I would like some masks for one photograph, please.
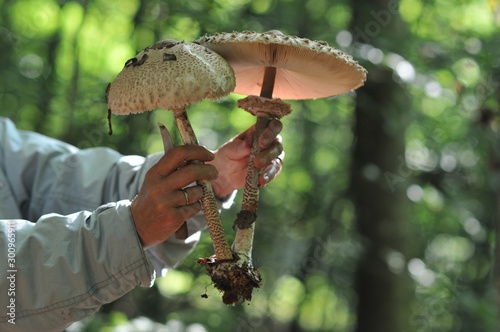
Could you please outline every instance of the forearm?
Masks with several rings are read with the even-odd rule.
[[[139,285],[148,287],[154,279],[153,266],[147,258],[140,244],[130,217],[129,202],[125,201],[99,208],[93,212],[80,212],[69,216],[49,215],[43,217],[35,223],[24,221],[0,221],[0,252],[4,253],[0,259],[0,307],[7,308],[13,300],[15,309],[0,313],[0,331],[62,330],[72,322],[80,320],[98,310],[102,304],[108,303],[122,296]]]

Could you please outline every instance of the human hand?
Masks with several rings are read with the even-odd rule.
[[[189,197],[189,205],[182,188],[196,181],[205,180],[215,180],[218,176],[218,170],[212,165],[197,163],[190,163],[190,161],[196,160],[207,162],[214,160],[214,154],[203,147],[195,145],[184,145],[175,147],[167,152],[147,173],[142,186],[138,194],[131,204],[131,213],[140,239],[144,248],[156,245],[164,241],[176,231],[184,222],[198,213],[202,208],[199,201],[203,196],[202,188],[196,185],[184,189]]]
[[[214,152],[216,158],[208,163],[215,166],[219,173],[219,177],[211,182],[215,195],[220,198],[230,195],[235,189],[239,189],[245,187],[245,180],[255,126],[253,126],[227,142]],[[259,146],[263,149],[256,157],[254,161],[255,166],[259,169],[259,186],[264,186],[277,176],[281,171],[284,154],[281,136],[279,134],[283,127],[282,123],[277,119],[272,119],[269,123],[267,127],[262,133],[259,140]]]

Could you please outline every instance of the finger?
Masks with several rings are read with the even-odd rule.
[[[184,145],[182,146],[177,146],[169,151],[159,160],[157,164],[153,167],[157,173],[163,176],[170,174],[188,161],[197,160],[204,162],[213,160],[215,155],[204,147],[196,145]]]
[[[205,180],[213,180],[217,179],[219,175],[218,171],[215,166],[208,164],[187,164],[173,172],[165,180],[165,186],[175,189],[180,189],[185,187],[194,182]]]
[[[262,168],[266,166],[272,162],[274,160],[279,157],[284,158],[283,146],[281,142],[276,140],[266,149],[259,153],[256,157],[254,161],[254,165],[258,168]]]
[[[191,186],[178,191],[175,196],[176,201],[176,205],[180,207],[181,206],[192,205],[196,203],[201,199],[203,195],[203,191],[201,187],[199,186]]]
[[[281,136],[279,136],[279,135],[283,128],[283,126],[280,120],[276,119],[271,119],[268,124],[267,128],[263,131],[259,138],[259,146],[264,149],[272,143],[277,139],[281,142]]]
[[[264,168],[259,176],[259,184],[262,188],[264,186],[271,181],[277,176],[278,176],[281,171],[283,164],[284,153],[281,154],[283,155],[281,155],[275,159],[268,165]]]
[[[193,217],[201,211],[202,207],[200,202],[195,202],[195,203],[188,205],[181,206],[177,208],[179,214],[183,220],[187,220]]]

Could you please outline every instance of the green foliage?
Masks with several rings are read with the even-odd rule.
[[[388,118],[405,117],[411,120],[405,134],[406,153],[396,160],[388,160],[398,172],[382,175],[376,165],[367,165],[363,171],[367,179],[381,179],[394,187],[403,188],[412,208],[405,213],[413,216],[417,236],[411,240],[416,257],[406,257],[396,252],[388,253],[387,264],[396,272],[407,269],[414,282],[416,301],[410,322],[415,331],[494,331],[497,325],[492,281],[493,256],[500,177],[488,167],[500,157],[499,132],[499,75],[498,4],[478,0],[446,1],[401,0],[396,15],[405,21],[410,31],[405,48],[391,40],[391,33],[367,10],[367,23],[379,22],[378,31],[349,27],[353,12],[349,1],[232,0],[196,1],[85,0],[81,1],[30,0],[20,1],[0,0],[0,115],[12,118],[20,128],[38,131],[81,147],[108,146],[126,154],[147,154],[163,150],[156,122],[164,122],[180,144],[171,112],[161,110],[139,115],[113,116],[113,136],[107,136],[107,110],[104,94],[107,85],[136,52],[158,40],[168,38],[191,41],[206,33],[251,29],[259,31],[274,29],[312,39],[324,40],[351,53],[371,70],[368,79],[380,79],[371,73],[386,67],[413,102],[404,109],[388,110]],[[177,324],[184,329],[200,324],[208,331],[350,331],[356,326],[356,298],[353,274],[363,244],[355,230],[356,212],[348,191],[350,179],[355,97],[354,93],[333,98],[298,102],[291,101],[294,112],[284,120],[283,138],[287,156],[281,176],[263,190],[253,257],[264,275],[264,284],[248,306],[225,307],[195,259],[213,254],[208,234],[204,234],[200,244],[176,271],[172,271],[151,290],[138,290],[85,322],[87,331],[110,331],[125,324],[132,330],[149,319],[171,327]],[[254,123],[254,118],[236,107],[237,94],[220,101],[204,101],[189,108],[188,113],[201,142],[213,149]],[[229,238],[238,205],[222,212]],[[367,40],[356,40],[355,31],[365,32]],[[487,108],[491,116],[483,120]],[[129,308],[129,300],[139,304]]]

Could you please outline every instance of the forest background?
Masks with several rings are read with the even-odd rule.
[[[170,112],[163,111],[113,118],[114,135],[107,136],[105,90],[129,58],[160,39],[194,40],[205,34],[249,30],[261,32],[277,29],[286,34],[323,41],[350,54],[369,71],[365,87],[339,97],[290,102],[294,112],[284,120],[283,140],[287,156],[281,176],[262,191],[253,258],[263,274],[263,284],[250,303],[226,308],[196,259],[213,253],[209,236],[206,232],[196,250],[150,289],[137,289],[114,303],[105,306],[98,314],[71,327],[71,331],[110,331],[120,326],[120,331],[294,331],[368,331],[372,332],[433,331],[497,331],[499,313],[496,286],[500,284],[498,233],[500,193],[500,91],[500,1],[491,0],[337,0],[193,0],[187,1],[103,0],[73,1],[51,0],[0,0],[0,115],[11,118],[21,129],[37,131],[83,148],[106,146],[127,154],[143,155],[163,150],[156,122],[164,122],[175,136],[176,145],[181,143]],[[201,143],[213,149],[254,123],[254,118],[236,106],[238,96],[233,94],[220,101],[203,101],[187,110]],[[221,214],[230,240],[235,234],[230,228],[239,204]]]

